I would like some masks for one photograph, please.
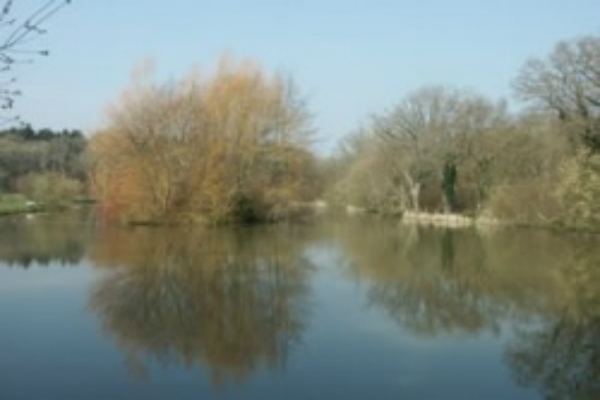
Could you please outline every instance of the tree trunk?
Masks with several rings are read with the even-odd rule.
[[[419,213],[420,209],[419,205],[420,203],[420,197],[421,183],[415,181],[408,172],[404,172],[405,177],[408,185],[408,189],[410,200],[412,211]]]
[[[442,191],[442,200],[443,210],[445,214],[451,213],[455,211],[456,207],[456,192],[457,172],[457,168],[455,163],[451,161],[446,161],[443,168]]]

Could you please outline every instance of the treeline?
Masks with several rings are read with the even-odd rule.
[[[87,143],[85,136],[79,130],[69,130],[55,131],[48,129],[36,130],[29,126],[0,130],[0,193],[22,193],[32,200],[44,203],[49,206],[58,206],[82,194],[85,187],[85,182],[87,178],[87,168],[85,158]]]
[[[109,111],[106,125],[87,142],[79,131],[35,131],[28,127],[0,133],[0,191],[25,193],[34,200],[46,196],[46,204],[75,197],[85,189],[98,201],[100,215],[107,220],[150,223],[177,222],[238,222],[278,220],[303,215],[309,202],[325,196],[332,203],[354,206],[381,213],[401,215],[409,211],[457,213],[494,218],[522,224],[548,224],[582,228],[600,228],[600,37],[594,36],[559,43],[547,57],[529,60],[515,76],[514,91],[528,107],[514,113],[507,103],[470,91],[444,86],[427,86],[409,93],[388,111],[376,115],[363,127],[346,139],[341,152],[327,162],[319,161],[310,149],[312,133],[311,116],[293,81],[282,74],[270,74],[251,61],[236,62],[224,57],[211,74],[193,73],[165,84],[155,83],[151,68],[142,68]]]
[[[600,37],[587,37],[558,44],[549,56],[529,60],[518,73],[514,82],[514,91],[529,107],[518,113],[510,112],[506,102],[492,100],[480,94],[449,87],[429,86],[410,93],[389,111],[374,116],[367,125],[346,139],[340,154],[329,168],[330,198],[341,203],[349,203],[378,212],[400,214],[407,211],[456,212],[477,215],[487,215],[522,224],[556,224],[587,228],[600,227]]]
[[[92,158],[91,184],[93,193],[99,202],[101,213],[106,219],[142,223],[186,222],[261,221],[287,218],[298,212],[299,204],[315,196],[315,160],[309,149],[311,129],[309,113],[291,81],[284,76],[268,74],[255,64],[248,61],[236,63],[224,58],[210,76],[192,73],[172,83],[160,84],[153,83],[151,67],[142,70],[110,110],[107,126],[92,137],[90,145]]]

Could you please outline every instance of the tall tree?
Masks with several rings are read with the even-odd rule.
[[[172,85],[157,85],[147,80],[133,85],[113,108],[107,127],[92,139],[92,152],[95,162],[92,172],[94,187],[106,215],[128,220],[156,221],[207,218],[211,220],[234,219],[268,219],[282,215],[288,206],[302,199],[310,182],[308,175],[313,158],[308,151],[307,137],[310,132],[307,113],[303,103],[299,101],[289,81],[278,75],[270,75],[254,64],[247,62],[235,65],[224,58],[213,76],[203,79],[194,74]]]
[[[409,191],[413,209],[419,209],[421,187],[427,183],[439,185],[441,192],[444,212],[454,212],[457,207],[457,188],[459,176],[459,168],[466,160],[482,156],[476,153],[476,144],[483,137],[501,126],[506,120],[503,103],[496,104],[479,95],[443,87],[434,86],[423,88],[411,93],[390,113],[375,120],[374,133],[384,141],[384,146],[403,166],[403,175]]]
[[[600,36],[588,36],[576,40],[559,42],[555,47],[551,54],[544,59],[532,58],[523,67],[514,84],[516,90],[522,99],[529,101],[536,105],[554,111],[574,144],[581,145],[595,153],[600,152]]]

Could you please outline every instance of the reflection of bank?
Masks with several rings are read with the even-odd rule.
[[[367,283],[370,303],[383,308],[402,327],[422,337],[459,333],[498,332],[506,321],[518,331],[511,337],[505,353],[507,362],[520,384],[538,389],[548,399],[600,399],[600,251],[600,238],[574,235],[561,235],[540,231],[500,230],[483,234],[475,230],[464,231],[364,224],[360,229],[340,229],[335,234],[346,255],[350,273]]]
[[[307,277],[311,268],[301,254],[301,238],[289,231],[283,232],[277,229],[248,230],[235,233],[215,231],[200,233],[147,229],[132,231],[111,231],[99,236],[91,257],[101,268],[108,268],[108,273],[95,287],[89,306],[98,316],[107,335],[113,337],[125,355],[132,372],[145,377],[150,363],[180,367],[205,366],[211,371],[213,382],[237,381],[262,368],[278,369],[283,367],[293,345],[299,342],[306,316]]]
[[[0,263],[26,268],[32,265],[40,265],[47,266],[51,264],[68,265],[75,265],[83,258],[93,227],[86,220],[85,211],[56,214],[43,214],[37,215],[33,218],[27,218],[23,215],[12,217],[0,218]]]
[[[590,400],[600,399],[600,254],[598,250],[598,238],[578,238],[571,250],[571,262],[564,265],[561,271],[561,280],[565,294],[559,311],[546,317],[540,326],[520,332],[516,340],[508,349],[507,358],[518,381],[525,386],[535,387],[541,390],[547,398],[557,399]]]
[[[544,232],[520,234],[514,231],[501,230],[482,233],[474,229],[461,230],[385,224],[364,226],[359,230],[342,228],[336,235],[348,258],[349,272],[368,283],[369,302],[381,307],[402,326],[418,335],[433,336],[446,333],[472,333],[484,331],[498,332],[503,321],[520,319],[554,310],[560,291],[556,278],[550,270],[558,268],[567,257],[559,252],[568,245],[560,237]],[[553,253],[547,249],[558,251]]]

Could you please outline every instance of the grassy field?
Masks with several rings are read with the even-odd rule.
[[[36,209],[35,205],[31,204],[25,196],[20,194],[0,194],[0,216],[5,215],[22,213],[26,212],[35,211]]]

